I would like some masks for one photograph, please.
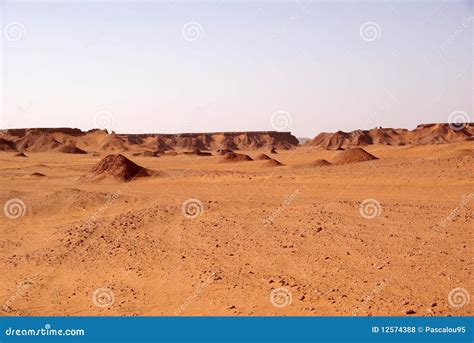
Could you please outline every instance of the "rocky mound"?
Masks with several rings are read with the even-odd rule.
[[[225,154],[222,159],[221,162],[240,162],[253,161],[253,159],[249,156],[245,154],[235,153],[236,152],[231,152]]]
[[[15,143],[11,141],[6,139],[0,138],[0,151],[17,151],[16,146],[15,148]]]
[[[124,156],[120,154],[112,154],[107,156],[100,161],[92,168],[89,176],[95,179],[99,179],[105,177],[110,177],[120,181],[130,181],[135,178],[139,177],[143,177],[150,176],[154,174],[153,172],[147,169],[136,164]]]
[[[154,151],[146,150],[147,151],[133,153],[132,155],[135,156],[152,157],[160,157],[160,155],[158,151]]]
[[[22,152],[16,154],[13,156],[18,157],[27,157],[27,155],[26,155]]]
[[[218,155],[224,155],[228,153],[232,153],[234,152],[233,150],[225,149],[218,149],[217,152]]]
[[[361,162],[373,160],[379,159],[378,158],[361,148],[354,148],[352,149],[348,149],[341,152],[334,158],[332,162],[335,164],[345,164]]]
[[[175,151],[171,150],[167,151],[166,151],[162,153],[163,155],[170,156],[175,156],[179,154]]]
[[[267,160],[264,164],[265,167],[280,167],[285,165],[280,162],[274,159],[269,159],[271,160]]]
[[[158,152],[159,151],[151,151],[147,150],[142,153],[143,156],[148,157],[158,157],[160,156]]]
[[[37,172],[33,172],[31,175],[31,176],[40,177],[44,177],[47,175]]]
[[[262,154],[257,155],[255,159],[256,160],[271,160],[271,158],[267,155],[262,153]]]
[[[212,153],[207,151],[202,151],[199,149],[195,149],[192,151],[187,151],[183,153],[187,155],[204,156],[212,156]]]
[[[313,167],[330,166],[331,164],[330,162],[324,159],[318,159],[308,164]]]
[[[79,154],[87,154],[87,152],[75,146],[74,144],[70,143],[59,148],[58,151],[63,152],[61,153]]]

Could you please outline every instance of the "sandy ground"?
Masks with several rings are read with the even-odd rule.
[[[219,163],[220,156],[203,157],[197,156],[128,157],[144,167],[161,172],[161,176],[139,179],[129,183],[84,180],[84,176],[101,157],[54,153],[27,153],[28,158],[13,157],[14,153],[0,153],[1,206],[11,199],[19,199],[26,205],[23,217],[9,218],[2,213],[0,224],[0,315],[410,315],[472,315],[474,298],[467,302],[474,289],[472,276],[473,248],[474,167],[473,142],[409,147],[370,146],[366,150],[381,159],[349,165],[305,168],[297,166],[321,158],[332,159],[338,152],[306,148],[280,152],[275,156],[285,167],[264,167],[265,162]],[[189,199],[198,199],[202,204],[202,213],[196,217],[183,215],[182,204]],[[262,152],[248,151],[251,157]],[[35,171],[47,176],[31,176]]]

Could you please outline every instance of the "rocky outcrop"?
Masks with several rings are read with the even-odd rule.
[[[112,154],[105,157],[92,168],[87,178],[93,179],[112,178],[121,181],[127,182],[139,177],[145,177],[153,175],[157,173],[138,165],[121,154]]]
[[[83,131],[72,128],[41,128],[37,129],[12,129],[0,131],[0,138],[4,139],[6,148],[11,148],[21,151],[28,151],[41,152],[53,150],[64,145],[73,145],[84,151],[95,151],[116,152],[133,151],[142,152],[148,150],[162,152],[175,149],[196,151],[237,150],[241,149],[248,150],[266,148],[290,149],[298,146],[298,140],[289,132],[264,131],[260,132],[189,133],[175,134],[122,134],[110,133],[105,130],[95,130]],[[9,146],[8,142],[13,142]]]
[[[145,141],[161,148],[165,147],[182,149],[219,150],[258,149],[275,147],[279,149],[290,149],[298,146],[298,140],[289,132],[261,131],[263,132],[238,132],[204,133],[161,134],[138,134],[134,135],[122,134],[118,136],[130,144],[139,141]]]
[[[471,139],[474,133],[474,124],[467,124],[462,127],[455,127],[448,124],[422,124],[417,126],[414,130],[386,128],[377,128],[369,130],[357,130],[349,132],[340,131],[333,133],[321,133],[311,140],[305,143],[305,145],[312,146],[319,146],[326,149],[335,150],[339,148],[345,148],[359,146],[365,146],[375,144],[392,145],[396,146],[411,145],[420,145],[450,143],[467,140]]]

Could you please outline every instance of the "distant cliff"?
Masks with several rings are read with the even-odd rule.
[[[69,148],[73,146],[86,151],[138,151],[146,149],[156,150],[191,149],[213,150],[224,149],[241,150],[250,149],[290,149],[298,146],[298,139],[289,132],[264,131],[258,132],[225,132],[203,133],[159,134],[123,134],[109,133],[105,130],[95,130],[83,131],[71,128],[36,128],[32,129],[10,129],[0,131],[0,150],[11,150],[41,152],[58,150],[66,144]]]
[[[340,131],[333,133],[321,133],[304,144],[308,146],[319,146],[328,149],[332,149],[345,148],[353,146],[363,146],[375,144],[379,144],[399,146],[408,145],[420,145],[450,143],[467,140],[472,140],[474,132],[474,123],[467,124],[461,127],[453,127],[445,123],[441,124],[422,124],[417,126],[414,130],[386,128],[376,128],[369,130],[358,130],[347,132]]]

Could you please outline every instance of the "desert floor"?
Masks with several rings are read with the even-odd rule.
[[[473,268],[474,142],[449,144],[411,147],[369,146],[366,150],[381,159],[347,165],[320,167],[298,166],[321,158],[332,159],[338,152],[303,147],[271,155],[287,166],[281,167],[264,167],[264,161],[232,163],[219,163],[220,156],[186,156],[138,157],[124,154],[139,165],[161,172],[159,176],[139,179],[126,183],[111,180],[94,181],[83,178],[101,156],[52,153],[27,153],[28,158],[14,157],[14,153],[0,153],[1,206],[14,197],[22,200],[26,209],[25,215],[15,219],[2,214],[0,221],[0,315],[406,315],[471,315],[474,299],[460,307],[450,304],[451,290],[461,288],[473,294]],[[197,199],[203,203],[203,212],[194,219],[182,215],[182,204],[188,199]],[[365,199],[375,199],[381,206],[364,209],[360,205]],[[94,293],[104,289],[110,299],[94,299]],[[247,151],[253,157],[263,151]],[[43,173],[45,177],[31,176],[34,172]],[[275,292],[284,293],[275,301]]]

